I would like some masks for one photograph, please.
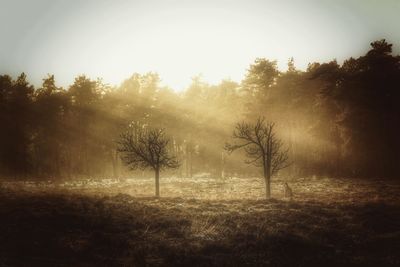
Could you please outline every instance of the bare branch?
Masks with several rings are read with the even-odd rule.
[[[243,149],[249,159],[244,162],[258,166],[263,165],[266,174],[269,177],[275,174],[280,170],[290,165],[287,163],[289,154],[287,150],[282,151],[283,142],[276,137],[275,128],[275,123],[266,121],[264,117],[259,117],[254,124],[243,122],[238,123],[235,127],[233,134],[234,144],[226,143],[224,149],[230,153],[239,149]]]
[[[137,123],[132,123],[126,132],[121,134],[120,138],[117,142],[118,147],[117,149],[121,154],[122,160],[133,169],[144,169],[149,168],[160,170],[166,168],[175,168],[179,167],[179,163],[175,157],[170,155],[168,148],[169,140],[165,135],[165,131],[162,129],[155,129],[143,127]]]

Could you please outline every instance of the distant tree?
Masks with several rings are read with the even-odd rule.
[[[31,134],[33,126],[32,105],[33,99],[34,87],[27,82],[27,77],[23,72],[14,81],[9,75],[0,76],[0,121],[1,125],[0,138],[0,161],[1,171],[8,175],[13,175],[21,177],[28,175],[31,170],[31,155],[30,151],[31,143]]]
[[[132,169],[153,169],[155,173],[155,193],[156,197],[160,197],[159,188],[159,174],[162,169],[179,167],[179,164],[175,156],[170,155],[169,146],[170,139],[165,134],[164,129],[150,128],[146,127],[137,123],[133,123],[125,133],[122,133],[118,142],[118,152],[121,153],[121,157],[124,163],[128,165]]]
[[[68,149],[70,155],[74,155],[71,159],[71,167],[76,174],[87,175],[93,175],[93,167],[100,166],[96,161],[101,153],[97,144],[101,142],[98,138],[100,134],[97,134],[96,127],[102,118],[97,108],[101,102],[101,87],[98,80],[93,80],[84,75],[76,77],[73,84],[69,87],[68,94],[70,98],[71,104],[70,124],[71,130],[71,143]]]
[[[258,97],[263,96],[267,96],[270,88],[274,85],[279,74],[277,67],[277,61],[270,61],[266,59],[262,58],[257,58],[254,63],[250,65],[245,78],[243,82],[244,88],[251,94]]]
[[[41,177],[51,177],[54,179],[58,178],[62,173],[62,171],[66,164],[62,160],[65,156],[65,151],[68,146],[66,142],[67,138],[65,123],[66,115],[70,106],[67,91],[60,87],[57,88],[54,75],[50,75],[43,80],[42,86],[35,91],[34,114],[34,130],[32,136],[32,149],[34,158],[32,160],[34,167],[35,174]]]
[[[371,50],[361,57],[348,59],[340,67],[336,62],[324,63],[312,69],[312,78],[317,82],[321,83],[321,96],[318,100],[320,108],[319,114],[324,114],[323,109],[328,116],[321,118],[321,124],[315,130],[332,140],[338,140],[335,145],[342,147],[340,154],[347,174],[362,177],[398,177],[398,165],[400,154],[400,130],[399,126],[400,110],[399,102],[400,96],[400,56],[392,55],[392,45],[383,40],[371,42]],[[329,135],[322,132],[334,128],[337,132]]]
[[[267,121],[263,117],[259,117],[255,124],[244,122],[238,123],[236,126],[232,136],[235,142],[231,144],[229,143],[225,144],[225,149],[230,153],[238,149],[244,149],[248,158],[246,161],[247,164],[253,164],[257,166],[262,166],[266,187],[266,198],[270,198],[271,194],[270,184],[272,176],[282,169],[288,166],[288,149],[284,150],[282,141],[276,137],[276,134],[274,128],[275,124]]]
[[[242,81],[241,88],[244,105],[244,114],[245,118],[250,120],[255,117],[260,115],[267,114],[271,115],[271,106],[275,104],[271,99],[271,95],[280,73],[277,67],[277,62],[262,58],[257,58],[254,63],[250,65],[245,76],[245,79]]]

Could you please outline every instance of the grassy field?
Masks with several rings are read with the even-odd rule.
[[[387,181],[371,181],[319,178],[296,179],[289,183],[294,190],[294,199],[288,200],[283,198],[282,186],[283,180],[277,179],[272,184],[273,199],[265,201],[262,180],[255,178],[244,179],[232,178],[224,180],[198,177],[191,179],[163,178],[161,185],[161,199],[153,198],[154,188],[154,179],[138,179],[119,182],[113,180],[70,182],[61,184],[24,182],[3,182],[0,197],[0,266],[400,266],[400,183]]]

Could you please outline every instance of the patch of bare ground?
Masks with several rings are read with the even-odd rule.
[[[330,179],[298,179],[290,183],[296,196],[292,201],[283,199],[280,190],[281,181],[277,180],[273,186],[273,193],[278,199],[261,200],[262,192],[251,180],[244,181],[240,180],[234,181],[226,189],[220,189],[220,196],[206,198],[201,195],[193,197],[178,187],[179,181],[161,191],[167,196],[158,199],[140,194],[133,194],[133,183],[94,187],[90,186],[74,189],[74,187],[52,188],[17,186],[5,185],[0,193],[0,266],[400,266],[400,217],[399,184],[395,182]],[[248,187],[253,190],[253,200]],[[203,181],[196,186],[205,186]]]

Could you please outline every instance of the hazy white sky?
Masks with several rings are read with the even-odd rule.
[[[193,76],[202,73],[205,80],[214,84],[225,77],[240,81],[250,63],[258,56],[279,61],[280,68],[284,69],[288,58],[293,57],[298,68],[305,68],[309,62],[323,62],[335,58],[340,61],[351,56],[357,56],[367,52],[371,41],[383,38],[394,44],[394,48],[398,51],[400,44],[400,0],[262,0],[192,0],[80,0],[0,0],[0,72],[15,75],[24,71],[32,83],[39,85],[47,73],[55,74],[58,84],[64,86],[70,85],[78,74],[86,74],[92,78],[101,77],[108,83],[118,84],[135,72],[155,71],[159,73],[164,84],[180,90],[189,84]]]

